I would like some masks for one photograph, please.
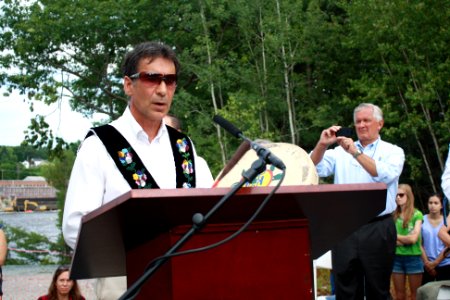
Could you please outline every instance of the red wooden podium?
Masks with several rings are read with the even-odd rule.
[[[203,252],[173,258],[161,267],[143,286],[137,299],[205,300],[216,299],[313,299],[312,260],[320,256],[360,226],[366,223],[385,209],[386,187],[383,183],[365,184],[293,186],[282,186],[273,197],[250,228],[231,241],[219,247]],[[205,214],[231,189],[225,187],[212,189],[133,190],[83,217],[79,235],[72,263],[71,278],[79,279],[127,275],[129,286],[142,275],[149,262],[154,258],[163,254],[191,227],[193,215],[199,212]],[[235,231],[247,220],[273,187],[241,188],[209,221],[207,226],[184,245],[182,250],[207,246],[228,236]]]

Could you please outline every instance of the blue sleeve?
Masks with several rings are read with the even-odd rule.
[[[337,152],[336,149],[330,149],[326,150],[322,159],[316,166],[316,169],[319,177],[327,177],[333,175],[335,171],[335,165]]]
[[[375,160],[377,172],[378,176],[374,178],[375,181],[384,183],[389,184],[396,181],[400,176],[402,172],[405,159],[405,157],[403,149],[394,145],[390,145],[382,151],[383,155],[378,157]]]

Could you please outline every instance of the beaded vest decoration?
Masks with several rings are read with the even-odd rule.
[[[102,142],[118,168],[132,189],[158,189],[159,187],[154,179],[142,162],[140,158],[128,142],[118,130],[108,124],[92,128],[86,136],[86,138],[95,134]],[[176,170],[176,188],[195,188],[195,167],[193,149],[191,142],[188,136],[180,132],[169,126],[166,126],[168,130],[170,142],[173,154]]]

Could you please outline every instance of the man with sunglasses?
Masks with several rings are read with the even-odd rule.
[[[378,216],[343,240],[332,249],[332,264],[335,283],[336,299],[369,299],[390,299],[390,280],[395,254],[397,234],[391,213],[395,210],[398,181],[403,168],[405,158],[403,150],[397,146],[382,140],[379,133],[384,124],[382,111],[379,107],[370,103],[363,103],[354,109],[353,117],[358,141],[353,141],[352,137],[339,136],[335,133],[342,127],[335,125],[322,131],[319,141],[310,155],[320,177],[326,177],[334,175],[334,183],[339,184],[382,182],[387,185],[386,209]],[[333,149],[327,148],[335,143],[339,145]]]
[[[74,249],[82,216],[117,198],[131,189],[152,188],[208,188],[212,186],[213,179],[207,164],[196,164],[197,155],[189,137],[166,125],[163,119],[169,112],[175,91],[180,65],[173,50],[160,42],[146,42],[138,45],[125,56],[123,67],[123,90],[129,98],[129,103],[122,116],[110,124],[92,128],[80,146],[72,171],[66,197],[62,226],[65,242]],[[99,300],[110,299],[118,299],[126,290],[126,279],[121,277],[98,280],[96,291]]]

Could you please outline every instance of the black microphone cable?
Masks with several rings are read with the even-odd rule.
[[[264,208],[275,193],[279,188],[284,179],[285,175],[285,171],[283,170],[281,175],[281,179],[274,188],[264,199],[250,218],[235,232],[233,234],[222,240],[213,244],[203,247],[196,248],[161,256],[154,259],[148,264],[145,270],[149,269],[151,266],[159,260],[164,259],[195,253],[204,251],[212,249],[217,247],[230,241],[236,237],[241,233],[246,230],[249,226],[256,218]],[[194,214],[193,220],[197,217]],[[200,217],[197,216],[199,222]]]
[[[274,155],[268,150],[243,136],[242,132],[229,122],[216,114],[214,121],[223,127],[233,135],[236,137],[241,138],[251,143],[251,147],[256,151],[259,157],[259,161],[271,164],[278,168],[282,171],[280,180],[277,184],[264,199],[255,211],[250,217],[237,231],[225,238],[215,243],[202,247],[166,254],[155,258],[149,263],[147,265],[143,273],[145,273],[157,263],[162,260],[166,260],[175,257],[206,251],[220,246],[230,241],[235,238],[248,228],[253,221],[254,221],[270,200],[281,185],[285,178],[286,168],[283,162]],[[204,216],[197,212],[193,217],[193,226],[201,229],[204,225]],[[135,290],[133,294],[129,295],[128,299],[132,300],[139,294],[140,288]]]
[[[285,167],[282,162],[278,164],[282,172],[280,180],[271,192],[267,195],[253,214],[238,230],[231,235],[224,239],[208,246],[191,249],[170,254],[171,255],[164,255],[156,258],[149,263],[145,270],[146,270],[159,260],[189,254],[205,251],[219,246],[228,242],[236,237],[248,228],[248,227],[256,218],[267,204],[274,194],[279,188],[284,180],[285,176]],[[243,136],[242,132],[231,123],[225,119],[218,115],[216,115],[213,120],[225,129],[234,136],[248,141],[252,144],[257,144]],[[193,218],[194,224],[200,224],[203,220],[201,214],[196,214]],[[276,157],[273,154],[272,157]],[[270,153],[267,149],[266,151]],[[259,147],[264,149],[263,147]]]

